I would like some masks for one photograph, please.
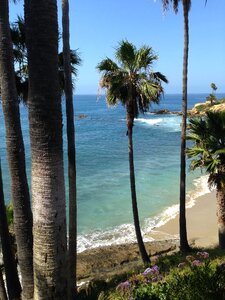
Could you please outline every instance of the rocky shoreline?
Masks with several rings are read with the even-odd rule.
[[[116,275],[120,275],[137,269],[143,267],[137,244],[133,243],[134,244],[110,245],[112,246],[93,248],[95,249],[90,249],[78,254],[77,271],[77,276],[78,282],[88,282],[94,280],[108,280]],[[155,257],[159,255],[168,254],[179,251],[179,241],[176,239],[170,239],[172,240],[154,241],[145,243],[146,249],[152,260],[154,261]]]
[[[191,109],[187,111],[187,113],[188,117],[201,116],[205,115],[207,111],[225,111],[225,98],[218,100],[213,103],[212,103],[209,101],[204,102],[195,104],[195,106]],[[167,110],[169,109],[159,109],[161,110],[151,112],[157,115],[182,115],[182,112],[172,111]]]

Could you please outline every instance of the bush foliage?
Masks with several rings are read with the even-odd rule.
[[[221,300],[225,299],[225,262],[218,262],[218,260],[210,260],[208,252],[197,252],[194,256],[189,255],[174,268],[168,269],[168,264],[167,260],[161,261],[159,260],[155,266],[148,268],[142,273],[135,275],[133,275],[125,281],[121,282],[114,291],[100,294],[98,299],[103,300],[173,300]]]

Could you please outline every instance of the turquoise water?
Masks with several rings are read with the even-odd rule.
[[[77,157],[78,218],[78,229],[79,235],[78,244],[79,250],[99,245],[135,240],[132,223],[132,215],[129,184],[129,176],[125,112],[123,107],[108,108],[104,98],[97,101],[95,96],[91,95],[74,97]],[[137,194],[141,222],[144,233],[150,231],[154,226],[169,219],[177,210],[179,195],[179,183],[180,117],[175,115],[157,115],[149,113],[135,121],[134,134],[134,148]],[[0,110],[0,153],[2,162],[5,196],[6,201],[10,201],[10,183],[7,164],[3,117]],[[205,191],[206,180],[197,173],[187,173],[187,188],[190,196],[194,193],[201,193]],[[27,108],[21,105],[21,115],[26,153],[28,177],[30,177],[30,157],[27,112]],[[181,95],[166,95],[159,106],[152,107],[152,111],[161,108],[166,108],[173,111],[181,111]],[[189,107],[193,107],[195,103],[205,101],[206,94],[189,95]],[[86,118],[78,118],[83,113]],[[65,154],[65,166],[68,161]],[[63,111],[65,111],[64,103],[63,101]]]

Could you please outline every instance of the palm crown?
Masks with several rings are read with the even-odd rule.
[[[174,4],[173,5],[173,8],[176,14],[178,11],[179,2],[182,0],[162,0],[163,4],[163,7],[164,11],[168,10],[169,4],[170,3]],[[189,10],[190,10],[191,2],[191,0],[184,0],[187,1],[188,9]]]
[[[120,102],[127,107],[132,104],[133,108],[133,116],[137,117],[140,111],[142,113],[148,111],[151,101],[157,103],[159,102],[161,93],[163,92],[161,82],[168,82],[166,77],[159,72],[153,72],[152,69],[153,62],[159,58],[153,53],[152,47],[144,46],[138,49],[131,43],[123,39],[119,44],[118,48],[116,50],[115,55],[117,62],[116,62],[109,58],[104,59],[97,65],[97,69],[103,73],[100,83],[100,87],[106,89],[106,98],[109,105],[115,105]]]
[[[202,168],[206,169],[206,172],[209,173],[209,178],[208,182],[210,187],[215,186],[219,189],[225,188],[225,112],[208,112],[205,117],[198,118],[194,118],[190,119],[188,139],[194,142],[193,147],[187,149],[187,154],[189,158],[196,157],[196,158],[192,160],[191,165],[190,164],[191,169]]]

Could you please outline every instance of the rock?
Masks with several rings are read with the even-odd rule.
[[[163,109],[156,111],[155,114],[171,114],[171,112],[167,109]]]
[[[82,119],[87,118],[87,115],[83,114],[79,114],[78,117],[78,119]]]
[[[97,279],[99,280],[104,279],[104,280],[113,276],[125,273],[138,268],[143,267],[137,244],[132,244],[114,245],[106,247],[101,247],[84,251],[84,252],[78,254],[77,271],[77,276],[78,280],[88,280]],[[165,241],[159,241],[149,242],[145,243],[146,249],[148,253],[151,257],[162,254],[167,253],[173,252],[178,250],[178,244],[177,240],[167,240]]]

